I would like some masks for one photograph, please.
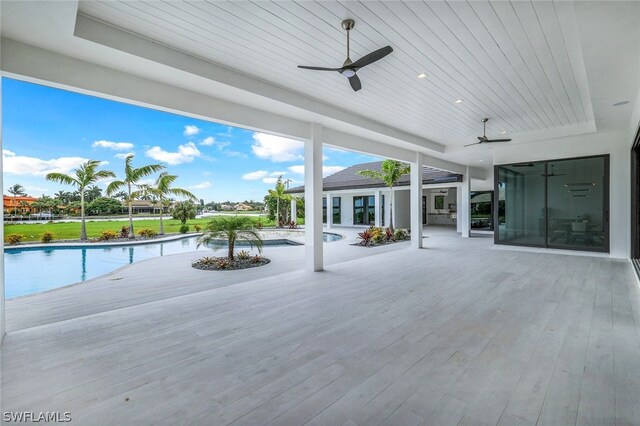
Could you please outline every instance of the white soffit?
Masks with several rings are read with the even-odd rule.
[[[572,4],[564,2],[368,2],[166,2],[80,1],[78,12],[181,51],[342,108],[371,119],[450,146],[460,146],[477,137],[481,116],[492,117],[487,132],[494,133],[505,129],[522,141],[594,131],[594,117]],[[345,80],[337,74],[299,70],[297,64],[338,66],[345,58],[345,33],[340,27],[341,20],[349,17],[356,19],[351,42],[353,60],[385,45],[391,45],[395,52],[378,63],[359,71],[364,89],[354,94]],[[428,74],[426,79],[415,78],[420,71]]]

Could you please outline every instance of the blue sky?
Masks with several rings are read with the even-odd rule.
[[[165,164],[169,173],[179,175],[175,185],[189,190],[206,201],[241,201],[247,199],[262,200],[268,189],[272,188],[279,175],[291,180],[294,186],[303,183],[303,143],[266,134],[163,112],[15,80],[2,78],[2,107],[4,190],[16,183],[23,185],[31,196],[52,195],[61,189],[72,190],[55,183],[46,181],[44,175],[53,171],[68,173],[89,158],[105,162],[103,168],[111,170],[121,179],[124,166],[124,156],[135,152],[134,167],[157,162]],[[355,164],[379,160],[375,157],[324,147],[324,175]],[[108,182],[99,184],[104,188]]]

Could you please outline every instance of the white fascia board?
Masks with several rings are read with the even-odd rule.
[[[74,36],[163,65],[176,69],[250,93],[293,106],[316,114],[347,123],[383,136],[410,143],[419,148],[441,153],[445,151],[444,145],[402,130],[394,128],[334,106],[308,97],[293,91],[222,66],[125,31],[82,14],[77,15]]]
[[[415,157],[415,153],[409,150],[391,146],[354,135],[345,133],[337,130],[325,128],[324,133],[324,144],[336,147],[367,154],[379,156],[386,159],[394,159],[400,161],[410,162]]]

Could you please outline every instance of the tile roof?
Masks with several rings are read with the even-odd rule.
[[[385,187],[383,182],[358,175],[359,171],[367,169],[376,170],[381,170],[382,161],[358,164],[328,176],[323,179],[323,191]],[[423,184],[428,184],[458,182],[462,180],[462,175],[452,173],[429,167],[424,167],[423,174]],[[410,183],[410,176],[408,174],[402,176],[396,186],[408,186]],[[300,193],[304,192],[304,186],[298,186],[287,190],[286,193]]]

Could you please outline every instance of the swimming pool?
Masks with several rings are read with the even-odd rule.
[[[120,267],[145,259],[192,251],[211,251],[207,246],[197,247],[197,237],[189,237],[177,240],[116,246],[94,244],[83,246],[19,247],[5,248],[5,297],[8,299],[44,291],[87,280],[110,272]],[[323,238],[326,242],[336,241],[343,237],[337,234],[324,233]],[[265,241],[265,245],[288,245],[287,240],[283,240]],[[223,249],[216,255],[223,256]]]

